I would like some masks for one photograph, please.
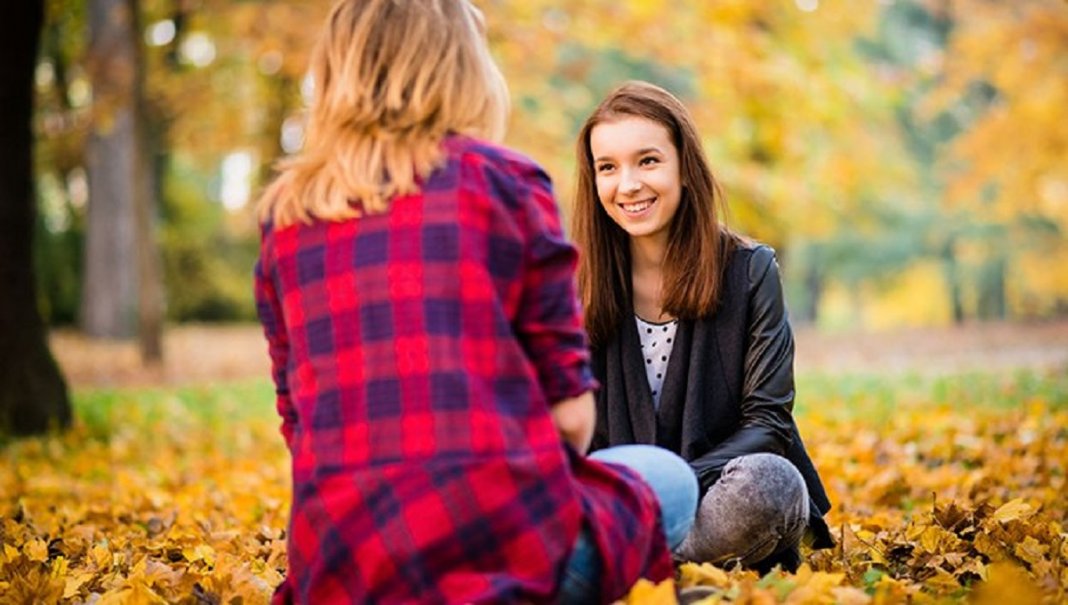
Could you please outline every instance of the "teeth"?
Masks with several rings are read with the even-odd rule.
[[[653,199],[639,202],[627,204],[621,204],[621,206],[625,212],[632,213],[639,213],[650,207],[653,203]]]

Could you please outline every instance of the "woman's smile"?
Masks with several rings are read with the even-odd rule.
[[[632,202],[621,202],[618,204],[629,217],[634,218],[639,218],[650,214],[649,210],[651,209],[657,200],[656,196]]]

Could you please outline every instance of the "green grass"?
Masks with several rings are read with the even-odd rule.
[[[895,376],[857,373],[834,375],[823,373],[804,373],[797,376],[797,401],[794,412],[802,420],[808,413],[843,420],[864,420],[876,425],[887,422],[897,410],[934,406],[958,409],[963,413],[974,407],[1011,409],[1039,399],[1055,409],[1068,408],[1068,372],[1043,372],[1020,370],[1013,372],[966,372],[934,377],[915,373]],[[167,425],[171,427],[216,431],[224,435],[227,427],[241,421],[276,422],[273,388],[267,378],[256,380],[171,387],[86,389],[73,392],[73,404],[76,421],[91,438],[108,441],[118,427]]]
[[[873,374],[853,374],[833,375],[820,373],[802,374],[797,377],[797,399],[795,414],[801,417],[818,409],[819,415],[846,419],[867,419],[875,423],[886,422],[898,409],[925,406],[945,407],[966,413],[970,408],[1010,409],[1039,399],[1055,409],[1068,408],[1068,372],[1058,371],[1041,372],[1025,369],[1011,372],[965,372],[932,377],[914,373],[896,376]]]
[[[236,422],[253,420],[274,422],[275,416],[273,387],[267,379],[252,381],[169,387],[110,389],[90,389],[74,392],[73,405],[76,421],[84,426],[90,436],[103,440],[109,439],[116,427],[124,425],[153,426],[161,424],[195,427],[199,429],[220,430]]]

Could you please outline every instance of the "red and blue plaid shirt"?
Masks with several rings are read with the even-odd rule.
[[[404,603],[551,602],[582,525],[589,527],[604,561],[602,593],[606,600],[618,599],[640,576],[659,581],[672,573],[653,492],[630,471],[581,458],[563,445],[550,417],[550,404],[594,388],[574,285],[575,250],[564,238],[548,177],[530,160],[495,146],[456,135],[445,140],[446,163],[426,179],[419,194],[395,198],[388,212],[347,221],[264,229],[255,283],[258,310],[268,340],[283,434],[292,455],[293,491],[286,579],[275,601]]]

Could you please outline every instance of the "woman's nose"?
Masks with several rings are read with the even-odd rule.
[[[628,174],[625,174],[620,185],[622,192],[630,194],[634,193],[640,190],[642,186],[640,180]]]

